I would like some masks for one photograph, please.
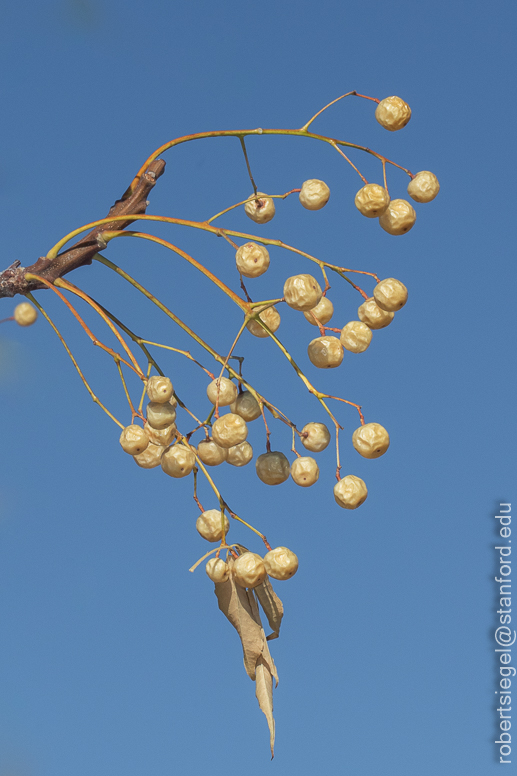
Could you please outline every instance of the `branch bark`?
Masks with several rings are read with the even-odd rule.
[[[37,281],[28,281],[24,278],[26,273],[33,273],[45,278],[50,283],[81,266],[91,264],[92,258],[100,249],[96,238],[104,231],[125,229],[132,221],[115,221],[95,228],[73,245],[58,255],[55,259],[51,260],[41,257],[31,266],[23,267],[19,261],[15,262],[0,274],[0,297],[12,297],[18,294],[24,295],[35,290],[46,287]],[[157,159],[151,162],[130,196],[117,200],[110,210],[107,217],[114,216],[144,214],[148,205],[147,198],[159,177],[163,174],[165,167],[165,161]]]

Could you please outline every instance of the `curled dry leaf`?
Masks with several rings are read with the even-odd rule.
[[[283,604],[276,594],[268,577],[263,582],[253,589],[267,618],[269,625],[273,632],[267,636],[267,641],[278,638],[281,623],[283,616]]]

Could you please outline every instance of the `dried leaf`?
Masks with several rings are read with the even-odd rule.
[[[256,594],[268,621],[269,625],[273,632],[267,636],[267,641],[278,638],[281,623],[283,616],[283,604],[275,592],[269,579],[268,577],[262,584],[253,589]]]
[[[272,676],[268,666],[262,657],[260,657],[256,669],[256,695],[260,708],[266,717],[270,733],[270,739],[271,757],[274,758],[275,727],[275,723],[273,715],[273,689]]]

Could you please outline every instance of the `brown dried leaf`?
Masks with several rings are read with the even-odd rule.
[[[282,602],[276,594],[268,577],[265,581],[254,589],[263,610],[266,615],[269,625],[273,632],[267,636],[267,641],[278,638],[284,610]]]
[[[271,757],[274,758],[275,727],[275,723],[273,715],[273,685],[271,672],[265,660],[261,657],[257,663],[256,672],[256,695],[260,708],[266,717],[270,733],[270,739]]]

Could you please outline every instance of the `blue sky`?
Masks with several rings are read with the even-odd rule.
[[[357,212],[352,201],[361,181],[330,147],[297,138],[250,138],[247,149],[259,190],[280,194],[311,178],[325,179],[332,192],[326,209],[310,214],[292,197],[277,207],[277,217],[261,231],[331,262],[399,278],[409,287],[409,302],[362,356],[347,354],[340,369],[322,372],[309,364],[305,346],[316,333],[294,310],[282,310],[281,338],[320,390],[361,403],[367,421],[380,422],[389,430],[393,444],[377,462],[360,459],[349,442],[358,420],[354,408],[340,407],[343,468],[368,480],[369,499],[358,511],[344,512],[332,500],[335,462],[330,448],[318,458],[322,475],[313,488],[263,486],[250,467],[214,469],[218,485],[237,513],[265,532],[273,546],[289,545],[301,558],[297,577],[276,586],[287,610],[280,639],[271,644],[281,681],[275,694],[276,758],[270,764],[266,723],[244,670],[238,638],[217,608],[212,586],[202,569],[187,571],[207,547],[196,531],[192,482],[138,469],[119,447],[117,427],[92,403],[60,343],[43,319],[26,331],[8,322],[0,327],[0,392],[4,409],[0,514],[0,619],[0,776],[67,776],[205,773],[245,767],[249,776],[266,773],[434,774],[484,776],[496,771],[496,587],[495,520],[499,502],[511,502],[515,491],[515,351],[514,300],[513,190],[515,107],[510,79],[515,11],[510,2],[352,3],[178,3],[84,0],[28,3],[3,8],[1,185],[4,261],[31,264],[67,232],[106,213],[152,150],[176,136],[218,129],[299,127],[328,101],[351,89],[380,98],[396,93],[410,104],[414,115],[404,131],[388,134],[375,121],[373,103],[347,97],[318,119],[316,131],[373,148],[412,170],[433,170],[442,183],[439,198],[417,208],[417,224],[407,236],[392,237]],[[212,139],[169,150],[166,171],[152,193],[148,212],[201,221],[252,193],[238,140]],[[158,246],[128,239],[112,242],[104,254],[138,278],[221,352],[227,351],[240,324],[240,314],[195,271]],[[242,339],[246,376],[299,425],[326,418],[271,341]],[[70,278],[143,336],[188,349],[188,339],[103,267],[82,267]],[[93,346],[50,291],[36,296],[56,321],[99,397],[126,423],[127,407],[113,362]],[[154,232],[177,243],[237,289],[232,248],[223,240],[160,224]],[[160,354],[160,362],[192,409],[206,411],[205,374],[179,356]],[[312,271],[305,261],[274,249],[269,273],[254,282],[256,298],[274,298],[288,275]],[[333,280],[337,327],[356,317],[359,294]],[[380,165],[357,151],[352,158],[369,180],[381,181]],[[259,540],[234,523],[229,538],[261,552]],[[388,177],[392,196],[404,197],[408,177],[392,168]],[[220,226],[257,232],[242,212],[233,211]],[[271,443],[291,457],[289,433],[275,424]],[[249,435],[257,455],[264,450],[264,430],[256,420]],[[207,509],[216,505],[204,484],[199,497]],[[0,319],[11,314],[14,302],[0,300]],[[85,318],[102,334],[95,317],[84,310]]]

